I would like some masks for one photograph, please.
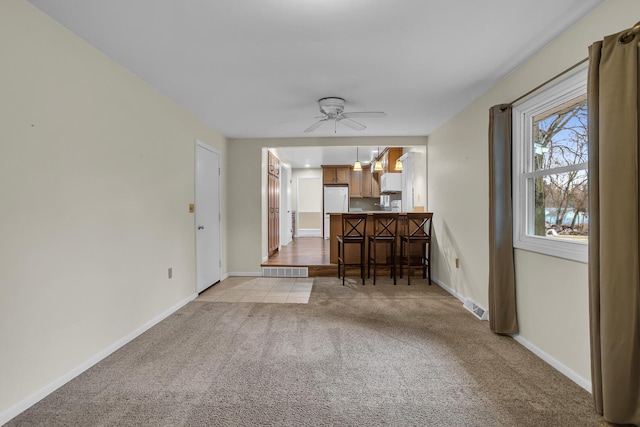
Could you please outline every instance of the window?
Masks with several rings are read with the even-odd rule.
[[[513,107],[513,192],[514,214],[514,247],[587,263],[588,221],[588,154],[586,88],[586,65],[578,71],[567,77],[555,81]]]

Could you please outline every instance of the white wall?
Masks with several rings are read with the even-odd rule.
[[[299,230],[307,228],[305,218],[305,212],[307,219],[310,217],[317,219],[317,226],[312,227],[319,230],[321,236],[323,215],[322,208],[323,187],[322,180],[322,169],[319,168],[315,169],[293,169],[292,178],[293,176],[293,204],[297,217],[295,234],[299,236]],[[302,182],[313,182],[315,185],[300,192],[300,186]],[[305,203],[305,191],[307,192],[306,197],[307,203]],[[313,211],[315,215],[307,215]]]
[[[298,186],[297,188],[299,178],[315,178],[322,179],[322,168],[309,168],[301,169],[297,168],[292,170],[292,205],[294,209],[298,210],[298,202],[297,198],[298,194]],[[320,183],[320,187],[318,190],[319,197],[322,198],[322,183]]]
[[[587,57],[589,45],[605,36],[633,26],[640,15],[640,2],[633,0],[608,0],[510,74],[492,89],[471,104],[429,137],[428,148],[428,209],[433,211],[437,247],[434,254],[434,277],[465,297],[472,299],[487,309],[488,251],[488,112],[492,105],[510,102],[572,65]],[[578,376],[583,385],[590,382],[589,359],[587,265],[518,250],[515,257],[516,265],[517,297],[520,337],[537,347]],[[460,258],[460,269],[455,268],[455,257]]]
[[[163,95],[22,0],[0,1],[0,256],[0,419],[42,390],[148,322],[189,299],[195,292],[194,220],[187,207],[194,200],[194,142],[196,138],[220,150],[223,171],[228,161],[225,138],[174,104]],[[222,203],[226,205],[226,171],[222,178]],[[223,274],[227,271],[228,258],[223,248]],[[167,279],[167,268],[173,267],[173,279]],[[223,211],[223,230],[228,215]]]
[[[334,137],[332,138],[297,138],[275,139],[229,139],[229,163],[242,166],[232,168],[229,172],[229,209],[234,213],[229,219],[228,257],[230,261],[229,270],[230,274],[248,273],[259,274],[261,261],[267,257],[267,248],[266,175],[266,147],[309,146],[426,146],[427,137]],[[255,242],[258,235],[262,236],[261,244],[249,244],[245,242]]]

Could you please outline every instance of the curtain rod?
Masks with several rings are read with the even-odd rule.
[[[586,62],[589,58],[587,57],[566,69],[537,86],[533,89],[527,92],[513,101],[507,105],[512,105],[536,91],[549,83],[554,80],[567,73]]]
[[[639,21],[630,29],[620,36],[619,41],[621,43],[625,43],[625,44],[629,42],[633,39],[635,35],[640,34],[640,21]]]
[[[555,79],[569,72],[587,61],[590,58],[587,57],[556,75],[543,83],[537,86],[523,95],[519,97],[507,105],[512,105],[522,99],[541,88]],[[640,20],[631,28],[620,36],[619,41],[621,43],[626,43],[632,40],[636,35],[640,34]]]

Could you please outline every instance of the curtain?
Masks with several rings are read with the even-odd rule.
[[[513,225],[512,216],[512,184],[511,167],[512,157],[511,153],[512,137],[511,127],[512,117],[510,105],[498,105],[490,108],[489,137],[489,195],[490,199],[489,216],[489,312],[490,328],[493,332],[502,334],[517,333],[518,329],[516,313],[515,280],[512,229]]]
[[[638,105],[638,37],[629,32],[623,32],[594,43],[589,49],[588,105],[589,119],[589,283],[592,385],[596,409],[608,422],[640,424],[640,273],[639,228],[640,178],[638,169],[640,164]]]

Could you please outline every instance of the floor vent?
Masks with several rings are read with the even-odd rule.
[[[308,277],[308,267],[262,267],[262,273],[263,277]]]
[[[479,306],[474,302],[469,299],[468,299],[464,302],[463,306],[469,311],[476,317],[480,320],[488,320],[488,313],[486,310]]]

